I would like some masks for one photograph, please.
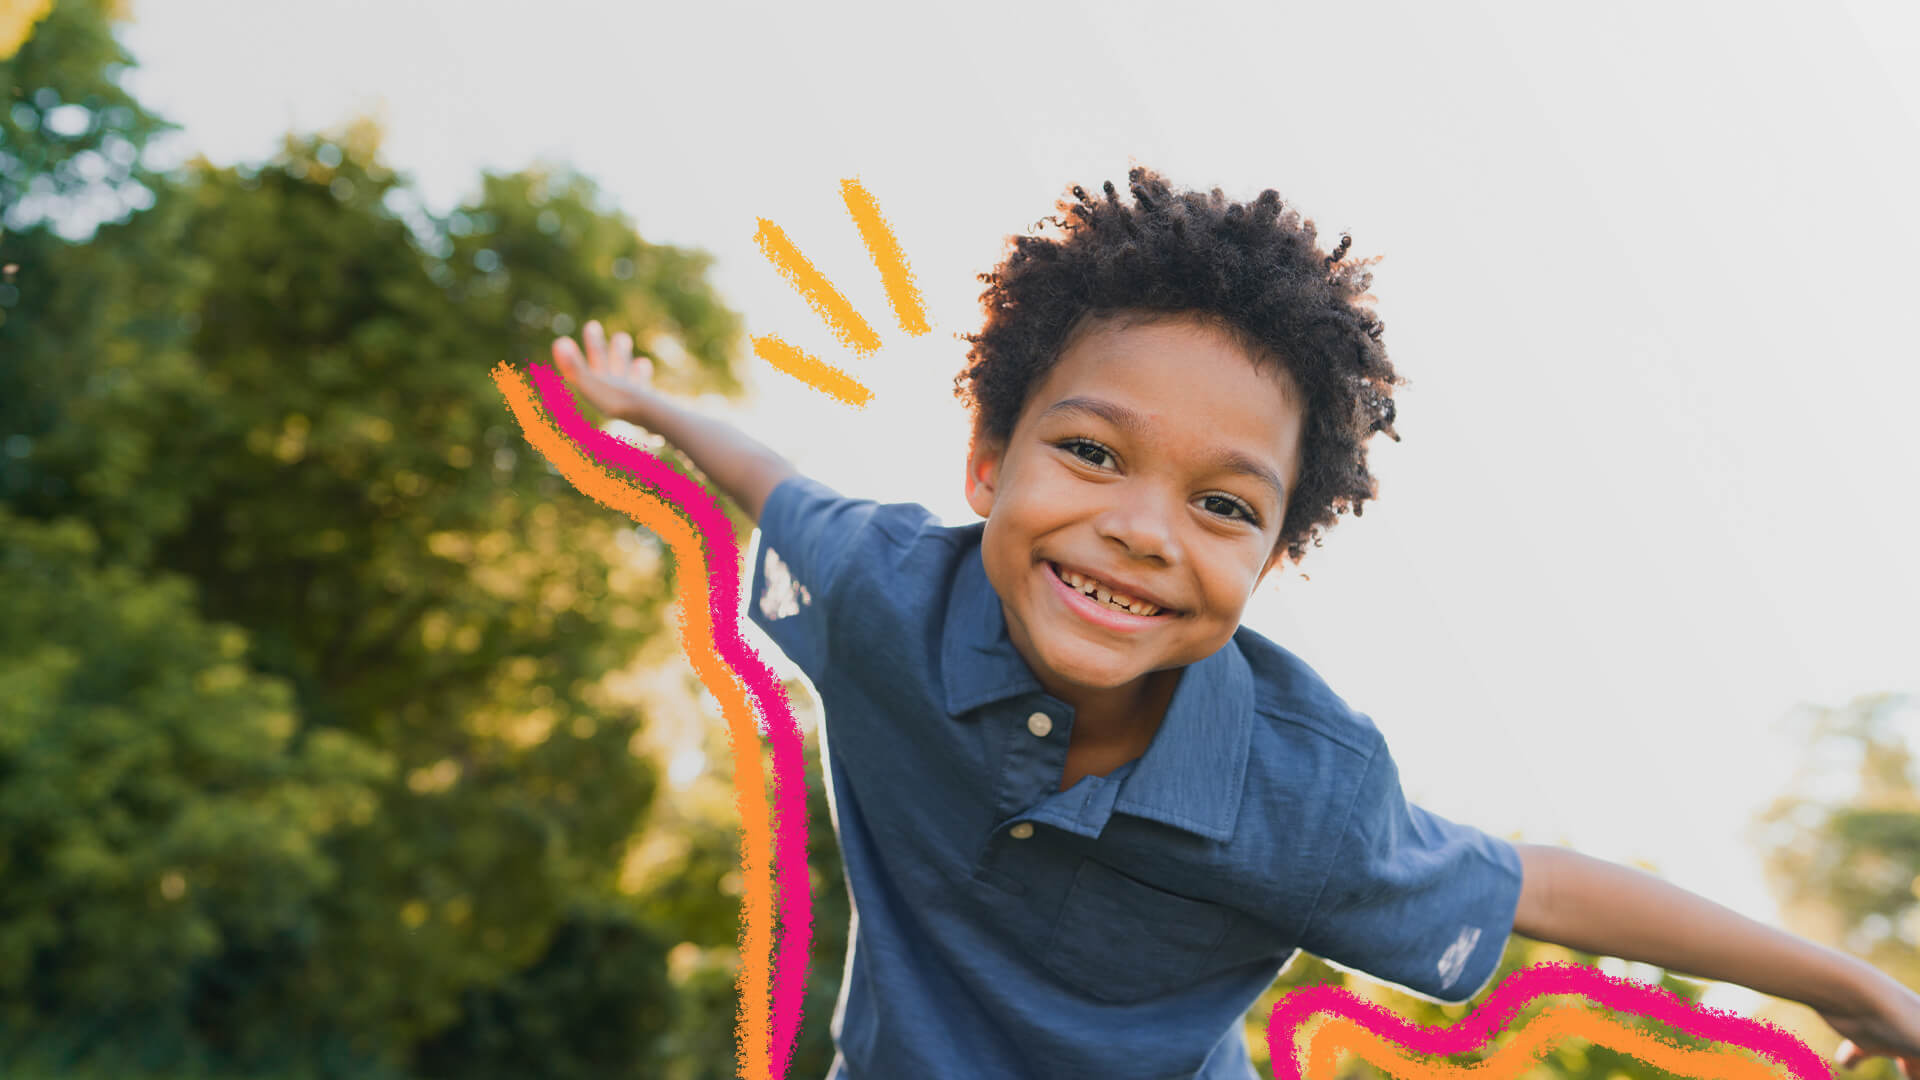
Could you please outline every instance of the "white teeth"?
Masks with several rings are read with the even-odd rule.
[[[1147,602],[1114,592],[1098,582],[1075,572],[1060,568],[1059,577],[1077,590],[1110,605],[1137,615],[1148,616],[1158,614],[1160,609]]]

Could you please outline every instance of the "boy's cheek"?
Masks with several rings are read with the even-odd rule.
[[[1005,492],[1004,506],[1009,515],[1027,521],[1068,522],[1089,517],[1104,505],[1100,493],[1084,482],[1074,482],[1069,478],[1038,477],[1031,482]]]

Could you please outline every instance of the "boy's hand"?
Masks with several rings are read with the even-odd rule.
[[[1912,1080],[1920,1080],[1920,996],[1884,974],[1865,997],[1866,1005],[1859,1011],[1821,1011],[1822,1018],[1845,1038],[1833,1057],[1843,1067],[1852,1068],[1871,1058],[1882,1056],[1894,1058],[1902,1075]]]
[[[602,325],[595,319],[581,328],[586,352],[583,360],[580,349],[570,337],[556,338],[552,347],[554,360],[568,382],[577,387],[596,408],[609,417],[628,420],[651,391],[652,362],[646,357],[633,357],[633,338],[624,331],[613,335],[610,351]]]
[[[589,321],[583,328],[585,357],[570,337],[553,341],[553,356],[564,377],[606,416],[632,423],[670,442],[723,494],[735,501],[750,519],[757,521],[771,490],[796,471],[784,458],[727,422],[682,407],[651,389],[652,363],[646,358],[634,358],[632,337],[624,332],[614,335],[610,348],[599,321]]]

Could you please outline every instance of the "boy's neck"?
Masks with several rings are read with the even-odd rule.
[[[1081,687],[1046,687],[1049,693],[1074,708],[1072,742],[1076,745],[1136,744],[1138,752],[1144,752],[1160,725],[1186,667],[1180,667],[1149,673],[1124,686],[1107,689],[1092,689]]]

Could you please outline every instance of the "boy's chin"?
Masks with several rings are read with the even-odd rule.
[[[1096,658],[1071,655],[1044,658],[1056,678],[1077,690],[1100,691],[1117,689],[1134,683],[1149,673],[1150,669],[1134,663],[1120,662],[1118,658]]]

